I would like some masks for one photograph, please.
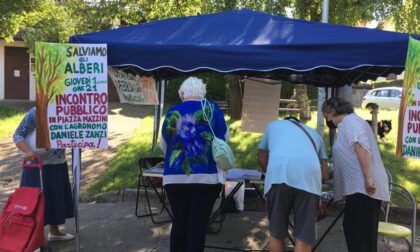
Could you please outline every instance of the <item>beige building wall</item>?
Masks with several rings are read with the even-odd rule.
[[[5,47],[25,47],[24,42],[22,41],[16,41],[8,43],[7,43],[2,39],[0,39],[0,100],[4,100],[5,98]],[[35,101],[35,73],[32,71],[30,71],[29,84],[29,97],[31,101]],[[31,65],[30,61],[29,63],[29,67]],[[32,56],[31,54],[30,59]]]

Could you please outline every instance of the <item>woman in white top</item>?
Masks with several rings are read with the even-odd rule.
[[[368,123],[363,119],[354,113],[353,105],[344,99],[334,97],[328,100],[324,103],[323,108],[324,115],[328,121],[338,127],[337,137],[332,148],[332,156],[334,167],[334,196],[336,201],[345,197],[346,201],[343,225],[347,246],[349,252],[377,252],[377,234],[381,201],[389,201],[389,193],[388,182],[385,170],[380,154],[376,139]]]

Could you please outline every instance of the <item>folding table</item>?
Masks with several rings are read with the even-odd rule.
[[[236,168],[227,171],[226,176],[228,181],[233,181],[237,182],[237,183],[230,193],[224,198],[222,198],[222,201],[218,208],[212,213],[209,219],[209,227],[214,223],[219,223],[219,228],[211,232],[216,233],[221,230],[221,224],[224,218],[223,214],[223,210],[227,207],[229,200],[233,198],[240,188],[245,182],[250,183],[256,190],[259,194],[262,199],[263,199],[262,195],[258,189],[256,185],[263,183],[260,172],[250,169],[243,169]],[[172,220],[173,217],[171,210],[167,203],[164,199],[163,195],[158,191],[156,187],[152,184],[153,191],[158,198],[164,209]],[[142,174],[143,177],[163,177],[163,168],[153,167],[152,168],[145,170]],[[145,194],[147,207],[151,210],[150,201],[149,199],[150,197],[149,193],[146,188],[144,190]],[[221,217],[219,221],[217,221],[217,217]]]
[[[148,209],[149,213],[139,217],[145,217],[149,216],[151,219],[153,223],[158,224],[170,222],[172,221],[172,214],[166,203],[164,195],[163,188],[160,189],[162,189],[161,194],[158,190],[158,189],[154,183],[150,183],[148,187],[144,186],[144,190],[146,202],[146,209]],[[149,193],[147,189],[149,187],[151,187],[155,193],[155,194],[158,198],[162,206],[162,211],[160,212],[166,211],[170,218],[170,220],[160,221],[155,221],[153,217],[156,214],[152,212],[152,210],[150,202],[150,197]],[[163,168],[161,167],[152,167],[152,168],[142,171],[139,176],[143,182],[144,185],[145,182],[145,177],[154,178],[162,178],[163,176]],[[138,206],[138,202],[137,201],[136,206],[137,207]]]
[[[252,169],[248,169],[234,168],[226,172],[226,177],[227,181],[233,181],[237,183],[229,194],[224,198],[219,206],[212,214],[209,219],[209,228],[213,223],[218,223],[219,227],[216,229],[212,229],[212,234],[217,233],[221,230],[224,217],[223,211],[227,206],[229,200],[233,198],[240,188],[244,183],[248,183],[252,185],[256,190],[263,202],[264,200],[263,196],[257,186],[264,183],[264,181],[261,177],[261,173],[257,171]],[[311,251],[315,251],[336,223],[344,213],[344,209],[339,212],[327,229],[317,241],[317,242]],[[161,168],[154,167],[144,171],[143,174],[144,177],[163,177],[163,169]],[[165,201],[161,193],[156,188],[152,188],[158,198],[163,207],[168,214],[171,219],[173,218],[170,208]],[[149,194],[145,188],[145,192],[147,201],[146,203],[150,210]],[[327,198],[330,203],[332,202],[332,193],[328,193],[327,197],[325,193],[322,195]],[[293,238],[289,237],[289,238],[293,243]],[[223,248],[228,250],[230,248]],[[217,220],[218,217],[221,220]],[[262,251],[267,251],[263,249]]]

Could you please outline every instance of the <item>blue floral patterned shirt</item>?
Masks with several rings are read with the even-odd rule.
[[[22,120],[20,124],[16,130],[13,136],[13,141],[16,143],[23,141],[25,141],[25,138],[32,133],[35,129],[36,123],[35,124],[36,116],[36,107],[31,108]],[[44,165],[66,163],[65,154],[65,149],[49,149],[38,153],[42,158]],[[36,152],[36,150],[32,150]]]
[[[220,182],[218,175],[218,169],[213,158],[211,148],[211,144],[213,137],[209,124],[203,117],[203,112],[200,100],[189,100],[181,103],[170,108],[163,123],[162,130],[161,146],[165,154],[164,184],[196,183],[211,184],[215,184]],[[208,101],[206,108],[207,115],[211,118],[210,122],[215,135],[219,138],[227,140],[227,126],[223,114],[218,106],[212,101]]]

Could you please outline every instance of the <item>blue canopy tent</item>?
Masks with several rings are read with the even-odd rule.
[[[153,73],[157,79],[167,79],[188,73],[204,71],[212,71],[264,77],[320,86],[337,87],[382,76],[386,76],[390,73],[400,73],[404,67],[409,35],[407,34],[371,29],[304,21],[243,9],[243,10],[188,17],[174,18],[110,30],[72,36],[70,41],[74,43],[106,43],[108,47],[108,56],[109,66],[134,66],[143,71]]]
[[[164,96],[164,81],[179,76],[201,72],[210,71],[281,80],[285,80],[291,83],[301,83],[324,87],[338,87],[383,76],[387,76],[391,73],[401,73],[404,69],[407,51],[409,35],[400,33],[297,20],[244,9],[243,10],[187,17],[166,19],[138,25],[80,35],[75,35],[70,38],[71,43],[106,43],[108,48],[108,65],[119,67],[134,66],[139,72],[150,73],[158,80],[160,105],[156,106],[153,139],[153,151],[156,147]],[[78,224],[76,224],[76,242],[78,247]],[[414,39],[419,39],[419,35],[413,35]]]
[[[387,76],[391,73],[401,73],[404,68],[409,35],[394,32],[304,21],[243,9],[243,10],[188,17],[174,18],[142,24],[80,35],[75,35],[70,38],[71,43],[106,43],[108,47],[108,65],[121,67],[134,66],[138,71],[152,73],[157,80],[165,80],[182,75],[206,71],[211,71],[282,80],[294,83],[301,83],[324,87],[338,87],[383,76]],[[154,146],[155,146],[161,106],[156,115]],[[163,99],[163,85],[160,85],[159,90]],[[420,39],[417,34],[413,38]]]

